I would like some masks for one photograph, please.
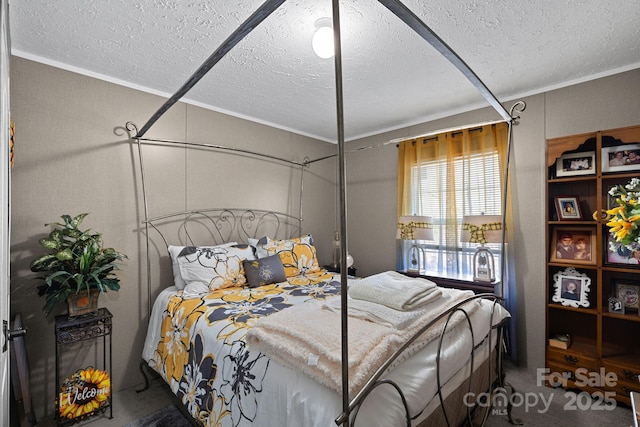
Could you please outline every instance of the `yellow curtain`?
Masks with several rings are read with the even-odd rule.
[[[412,206],[422,206],[421,200],[414,200],[415,197],[421,198],[421,193],[412,190],[412,176],[420,182],[422,169],[416,166],[430,162],[444,163],[446,167],[437,169],[442,171],[432,184],[441,190],[440,206],[444,207],[445,222],[444,229],[444,246],[452,248],[459,246],[459,217],[473,213],[464,208],[465,212],[458,212],[461,200],[470,200],[468,194],[459,194],[461,187],[456,185],[455,179],[454,161],[468,162],[472,157],[477,166],[479,157],[483,159],[498,154],[499,162],[501,194],[505,197],[504,186],[504,174],[506,163],[509,126],[503,122],[438,134],[425,138],[405,140],[399,144],[398,185],[398,215],[420,215],[425,213],[412,211]],[[487,193],[485,186],[496,182],[488,179],[484,182],[474,182],[475,200]],[[507,196],[507,230],[510,222],[510,198]],[[476,209],[483,209],[483,206],[472,206]],[[470,169],[463,166],[463,172]],[[490,174],[480,174],[485,177]]]
[[[422,192],[412,188],[416,179],[429,194],[428,202],[438,203],[439,237],[429,250],[436,255],[435,271],[428,270],[434,274],[445,276],[467,274],[471,269],[469,263],[473,263],[472,257],[460,255],[471,252],[462,250],[466,243],[460,244],[460,218],[465,215],[476,215],[487,208],[483,203],[491,204],[484,195],[489,192],[495,193],[495,188],[485,190],[486,186],[496,182],[495,176],[491,179],[486,179],[489,173],[484,173],[482,168],[472,181],[467,174],[472,163],[476,167],[490,166],[495,171],[495,154],[498,154],[498,169],[501,199],[499,209],[494,202],[487,214],[505,214],[506,242],[512,240],[513,221],[511,208],[510,184],[507,180],[507,192],[504,187],[510,126],[504,122],[465,130],[438,134],[430,137],[403,141],[399,145],[398,184],[398,198],[397,205],[398,215],[426,215],[419,210],[434,210],[434,206],[421,200]],[[513,262],[515,253],[504,245],[500,251],[500,265],[505,268],[497,273],[502,283],[497,293],[505,299],[503,303],[512,315],[508,333],[512,361],[517,359],[517,336],[515,327],[517,323],[516,284],[516,273]],[[454,177],[460,178],[460,169],[465,184],[456,183]],[[501,212],[504,199],[506,200],[504,212]],[[476,193],[473,197],[461,193]],[[417,167],[426,163],[429,167]],[[429,175],[422,178],[421,173]],[[428,177],[428,182],[421,179]]]

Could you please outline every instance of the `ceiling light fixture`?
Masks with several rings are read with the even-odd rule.
[[[326,59],[333,57],[334,53],[334,43],[332,21],[327,17],[318,19],[315,23],[315,31],[312,40],[312,47],[316,55],[321,58]]]

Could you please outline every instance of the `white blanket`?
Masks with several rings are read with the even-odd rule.
[[[383,305],[398,310],[411,310],[422,306],[439,298],[441,293],[440,290],[434,282],[421,278],[413,278],[394,271],[388,271],[378,274],[366,277],[353,283],[349,288],[348,295],[355,299],[368,301]]]
[[[467,370],[471,349],[485,338],[490,324],[496,325],[510,315],[501,305],[494,306],[492,302],[483,301],[471,316],[475,338],[472,342],[465,320],[448,332],[440,347],[436,338],[383,377],[395,382],[405,391],[411,414],[416,414],[424,408],[424,403],[434,397],[437,390],[438,376],[445,389],[467,383],[462,378],[454,380],[450,378]],[[242,419],[236,427],[327,427],[335,424],[334,420],[342,409],[341,393],[322,385],[310,376],[297,369],[291,369],[274,360],[270,360],[267,371],[259,387],[261,391],[255,394],[255,400],[247,399],[251,405],[257,405],[258,413],[256,420]],[[364,403],[355,426],[360,427],[404,425],[404,407],[393,387],[379,387]],[[170,300],[178,291],[174,287],[161,291],[153,307],[142,357],[148,362],[154,358],[159,340],[163,340],[161,324]],[[221,365],[224,341],[217,338],[221,329],[211,324],[205,315],[199,321],[198,336],[206,337],[204,354],[218,355],[218,360]],[[222,417],[215,411],[210,411],[210,417],[222,427],[234,427],[234,413],[243,410],[242,405],[221,405]],[[487,357],[483,350],[475,353],[474,366],[478,366]],[[257,358],[250,347],[250,359],[233,359],[243,364],[253,363]],[[434,409],[432,404],[417,419],[416,424],[423,421]],[[218,374],[217,378],[206,381],[227,382],[226,376]],[[261,371],[255,369],[257,362],[248,373],[255,375]],[[440,353],[440,360],[436,363],[436,352]],[[160,365],[160,373],[165,372],[164,365]],[[236,375],[247,374],[243,369]],[[202,377],[194,375],[194,382]],[[292,302],[293,296],[288,296],[288,302]],[[176,385],[173,390],[178,391],[180,386]],[[437,403],[438,397],[431,403]],[[189,363],[185,355],[185,363]]]
[[[412,310],[399,310],[377,303],[365,300],[354,299],[349,296],[347,305],[349,316],[358,318],[385,325],[392,328],[406,331],[410,327],[418,322],[421,317],[428,316],[430,312],[436,311],[447,304],[447,300],[452,298],[452,295],[445,290],[444,295],[440,289],[436,292],[439,298]],[[341,308],[341,302],[340,298],[330,298],[324,303],[323,308],[331,311],[340,312]],[[473,293],[468,293],[467,296],[473,295]]]
[[[327,298],[327,302],[315,301],[292,307],[259,320],[247,333],[247,342],[252,349],[262,352],[282,365],[304,372],[321,383],[341,393],[341,317],[334,301],[340,296]],[[442,289],[447,295],[431,303],[416,316],[412,314],[402,319],[402,328],[395,328],[389,320],[379,323],[368,320],[366,315],[349,316],[349,357],[348,361],[350,394],[357,392],[380,366],[399,348],[421,328],[425,326],[443,312],[474,294],[470,291],[462,291],[451,289]],[[402,360],[435,338],[439,336],[446,320],[445,318],[423,335]],[[465,317],[459,312],[448,324],[452,327]],[[477,309],[477,302],[465,307],[468,312]],[[376,316],[386,316],[377,312]]]

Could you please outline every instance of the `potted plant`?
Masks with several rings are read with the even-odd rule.
[[[53,228],[48,237],[43,238],[38,242],[49,251],[33,260],[30,267],[32,271],[46,273],[42,278],[45,282],[38,286],[39,295],[44,296],[46,300],[43,310],[47,317],[57,305],[66,301],[69,305],[69,315],[74,316],[97,310],[97,298],[100,292],[105,292],[109,289],[117,292],[120,288],[119,279],[113,272],[119,268],[119,262],[128,257],[112,248],[103,248],[102,234],[88,230],[80,230],[79,226],[88,214],[84,213],[76,216],[62,215],[63,223],[44,224]]]

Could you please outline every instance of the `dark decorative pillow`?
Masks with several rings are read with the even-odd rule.
[[[265,239],[260,239],[256,245],[256,253],[258,258],[262,258],[271,255],[278,254],[284,267],[286,276],[291,277],[309,274],[319,272],[320,268],[317,258],[312,236],[309,234],[298,238],[283,240],[274,240],[268,237]]]
[[[279,255],[275,254],[267,257],[254,260],[243,260],[243,268],[247,283],[250,288],[254,288],[259,286],[281,282],[286,282],[286,278],[285,271]]]

